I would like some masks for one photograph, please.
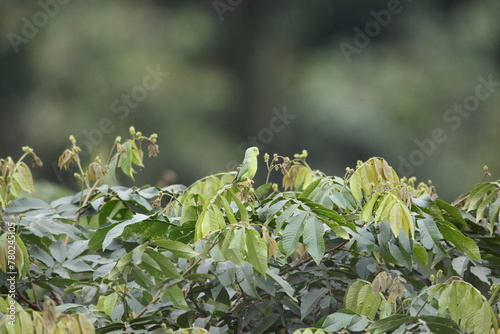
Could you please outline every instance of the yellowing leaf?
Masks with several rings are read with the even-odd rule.
[[[390,223],[391,230],[396,237],[398,236],[400,231],[403,226],[403,214],[402,209],[398,202],[398,200],[395,200],[390,209],[388,217],[389,225]],[[405,235],[408,236],[408,232],[406,231]]]
[[[349,186],[352,194],[355,200],[359,202],[362,198],[361,183],[361,178],[359,174],[360,173],[354,172],[349,179]]]
[[[364,206],[361,211],[360,218],[362,222],[367,222],[368,224],[371,220],[373,216],[373,211],[375,204],[379,198],[379,196],[373,196]]]
[[[25,191],[30,192],[34,191],[34,186],[31,172],[28,166],[23,162],[19,162],[17,165],[13,174],[13,178],[19,185],[21,189]]]

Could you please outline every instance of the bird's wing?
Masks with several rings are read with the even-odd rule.
[[[247,172],[249,168],[249,159],[245,158],[234,180],[236,180],[233,182],[237,182],[241,181],[241,179]]]

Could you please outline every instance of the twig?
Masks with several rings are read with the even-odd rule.
[[[139,318],[140,317],[146,312],[148,308],[159,300],[161,292],[161,289],[159,289],[149,304],[144,307],[134,318],[135,319]]]
[[[162,289],[159,289],[149,304],[144,307],[134,318],[137,318],[143,315],[147,310],[150,306],[157,302],[160,298],[161,293]],[[202,259],[200,258],[191,265],[181,276],[185,275],[193,269]],[[220,236],[220,234],[219,234],[214,242],[209,248],[207,251],[207,254],[218,242],[218,240]]]
[[[62,305],[65,304],[63,300],[62,300],[60,296],[56,291],[52,290],[49,291],[52,293],[52,294],[54,298],[58,304],[58,305]]]
[[[39,305],[38,304],[38,300],[35,287],[34,283],[32,281],[32,285],[33,295],[35,300],[35,304]]]
[[[97,179],[93,186],[89,189],[88,188],[88,192],[83,201],[79,209],[75,218],[75,220],[72,225],[73,227],[76,226],[76,225],[84,211],[85,211],[84,207],[86,206],[90,198],[90,197],[97,186],[99,182]],[[65,247],[68,244],[69,240],[69,235],[67,235],[65,240],[64,243]]]
[[[35,304],[30,301],[23,296],[18,292],[16,292],[16,294],[22,301],[26,303],[32,308],[38,311],[42,311],[42,308],[37,304]]]
[[[206,317],[207,316],[205,312],[201,309],[193,296],[190,296],[189,298],[193,303],[194,304],[196,309],[198,312],[202,317]]]

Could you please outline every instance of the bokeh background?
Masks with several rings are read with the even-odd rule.
[[[188,184],[208,174],[234,169],[245,147],[257,144],[263,153],[290,155],[308,149],[310,166],[331,175],[343,176],[346,167],[373,156],[383,157],[402,175],[416,175],[420,181],[433,180],[442,199],[452,200],[481,180],[484,165],[488,165],[494,179],[500,178],[500,84],[500,42],[500,2],[495,0],[471,1],[400,1],[280,1],[246,0],[184,1],[162,0],[135,1],[59,0],[21,1],[3,0],[0,5],[0,156],[18,158],[24,145],[32,146],[46,164],[34,171],[40,192],[49,191],[49,184],[72,186],[72,175],[55,172],[54,165],[60,153],[69,145],[68,137],[71,133],[81,142],[87,140],[88,159],[96,155],[104,156],[118,134],[126,138],[130,124],[147,135],[154,132],[159,134],[160,156],[145,160],[146,167],[136,176],[136,185],[153,184],[175,171],[176,182]],[[491,80],[488,97],[481,100],[474,97],[481,82]],[[469,103],[470,112],[458,113],[452,106]],[[155,70],[157,81],[148,81],[150,90],[144,88],[144,79]],[[441,129],[438,143],[430,144],[434,129]],[[262,160],[257,182],[264,181],[265,173]],[[489,89],[483,86],[480,90],[483,97]],[[416,141],[426,144],[424,151]]]

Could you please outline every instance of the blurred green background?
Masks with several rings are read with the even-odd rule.
[[[499,1],[287,1],[242,0],[188,1],[81,1],[59,0],[23,1],[3,0],[0,5],[0,156],[18,158],[24,145],[32,146],[46,164],[34,171],[38,182],[47,181],[67,186],[73,184],[71,173],[62,174],[53,167],[59,155],[69,145],[68,136],[72,133],[84,147],[88,157],[104,156],[118,134],[127,137],[130,124],[147,135],[154,132],[159,134],[160,156],[145,161],[146,166],[136,177],[136,185],[162,183],[161,179],[187,184],[210,173],[233,170],[242,159],[243,149],[251,145],[259,146],[261,153],[257,184],[265,179],[262,156],[265,152],[291,156],[306,148],[309,152],[309,164],[329,175],[344,175],[346,166],[355,167],[356,161],[375,156],[383,157],[402,175],[416,175],[421,182],[432,178],[441,198],[452,200],[481,180],[483,165],[488,165],[495,180],[500,177],[500,40]]]

